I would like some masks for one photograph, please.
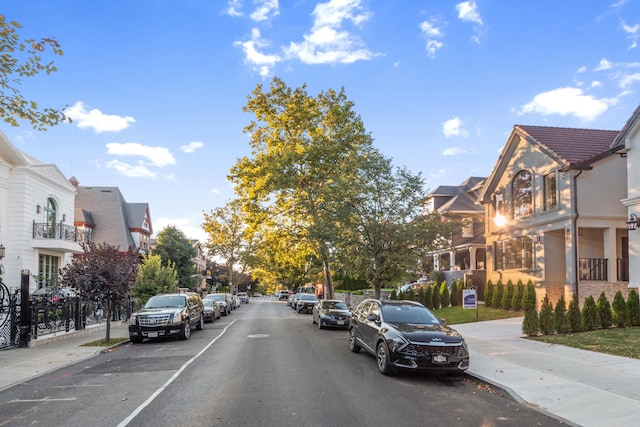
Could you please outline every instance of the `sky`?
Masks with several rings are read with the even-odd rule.
[[[74,177],[84,186],[118,186],[128,203],[149,203],[154,235],[170,224],[180,228],[189,238],[207,241],[201,228],[203,213],[224,205],[235,196],[227,175],[239,158],[250,155],[249,138],[242,130],[254,118],[241,110],[253,90],[277,76],[293,89],[305,84],[311,97],[329,89],[344,90],[381,153],[424,178],[427,192],[441,185],[458,185],[471,176],[489,176],[514,125],[530,125],[620,130],[640,103],[640,0],[486,0],[464,1],[430,0],[97,0],[1,0],[0,13],[22,25],[21,38],[56,37],[65,55],[53,57],[58,72],[21,80],[20,93],[42,106],[62,109],[74,120],[40,133],[25,123],[15,128],[1,122],[0,128],[16,147],[44,163],[54,163],[69,178]]]

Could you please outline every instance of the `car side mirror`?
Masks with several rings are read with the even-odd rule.
[[[376,322],[380,320],[376,314],[371,314],[367,316],[367,320]]]
[[[446,324],[446,319],[444,318],[439,318],[439,320],[440,320],[442,324]]]

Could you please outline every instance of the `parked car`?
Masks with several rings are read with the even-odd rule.
[[[302,293],[297,300],[296,305],[296,309],[298,313],[306,312],[307,313],[311,313],[315,305],[318,301],[318,298],[313,294]]]
[[[290,294],[287,301],[287,305],[292,308],[296,307],[295,306],[295,302],[297,297],[297,294]]]
[[[363,347],[376,357],[378,369],[382,374],[389,374],[398,369],[455,372],[464,372],[469,366],[469,352],[466,342],[458,332],[448,326],[420,303],[403,300],[385,300],[367,299],[360,303],[352,314],[349,330],[349,349],[356,354]]]
[[[61,299],[69,297],[75,297],[76,293],[75,289],[66,287],[43,287],[34,291],[31,295],[34,300],[51,302],[54,303],[58,302]]]
[[[248,304],[249,302],[249,297],[247,293],[245,292],[240,292],[237,294],[240,301],[240,303]]]
[[[276,293],[276,298],[277,296],[278,300],[288,300],[290,296],[290,291],[286,290],[281,290]]]
[[[206,295],[205,299],[213,299],[219,306],[221,310],[221,316],[228,316],[231,312],[231,305],[225,294],[221,293],[214,293]]]
[[[204,308],[203,311],[204,317],[204,321],[209,323],[214,321],[217,319],[221,318],[221,309],[217,302],[212,299],[206,299],[206,297],[203,301]]]
[[[351,312],[345,303],[339,300],[319,300],[313,308],[312,315],[312,320],[313,324],[317,324],[319,329],[325,328],[323,327],[348,329],[350,324]]]
[[[204,323],[204,308],[203,301],[197,293],[189,292],[187,293],[159,294],[150,298],[142,309],[132,314],[129,323],[129,335],[132,343],[140,343],[146,338],[155,338],[171,336],[177,336],[184,341],[190,338],[192,326],[202,331]]]

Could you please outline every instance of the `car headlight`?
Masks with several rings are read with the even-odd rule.
[[[387,344],[389,348],[392,352],[400,352],[406,347],[410,344],[409,343],[406,339],[399,335],[395,335],[387,339]]]
[[[129,324],[132,325],[136,325],[137,323],[137,313],[133,313],[130,318],[129,320]]]
[[[183,319],[182,312],[180,311],[176,311],[175,313],[174,311],[172,322],[174,323],[181,322]]]

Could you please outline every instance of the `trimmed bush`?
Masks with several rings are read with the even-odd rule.
[[[603,290],[596,303],[598,311],[598,315],[600,320],[600,327],[604,329],[610,328],[612,325],[612,315],[611,306]]]
[[[433,309],[433,305],[432,286],[430,285],[428,286],[427,286],[425,290],[425,294],[424,299],[425,297],[425,304],[424,302],[425,307],[430,308],[428,309]]]
[[[440,296],[441,308],[445,308],[449,307],[450,303],[450,294],[446,281],[441,283],[440,290]]]
[[[496,286],[496,288],[493,297],[492,303],[492,307],[498,308],[502,308],[502,301],[504,294],[504,286],[501,281],[499,281]]]
[[[575,333],[583,331],[584,329],[582,317],[582,312],[580,311],[578,299],[574,297],[569,305],[568,314],[568,320],[571,333]]]
[[[518,311],[522,310],[522,301],[525,290],[525,287],[522,281],[523,280],[519,280],[515,288],[513,298],[511,303],[511,307],[514,311]]]
[[[564,295],[562,295],[558,301],[555,308],[554,313],[555,331],[559,334],[566,334],[570,331],[570,327],[566,305]]]
[[[450,302],[451,306],[456,307],[454,306],[459,306],[461,301],[460,296],[459,290],[460,290],[459,286],[459,282],[456,280],[454,280],[451,287],[451,291]]]
[[[627,308],[629,315],[629,326],[640,326],[640,301],[638,296],[638,292],[634,289],[631,289],[627,300]]]
[[[539,325],[540,333],[544,335],[549,335],[554,333],[555,329],[554,320],[554,316],[553,307],[547,295],[546,294],[542,302],[541,309],[539,316]]]
[[[397,294],[397,293],[396,289],[393,289],[390,295],[390,299],[392,300],[396,300],[398,299]]]
[[[523,318],[522,332],[528,336],[536,336],[539,332],[539,320],[538,313],[536,309],[536,294],[534,285],[530,282],[527,285],[523,299],[524,319]]]
[[[494,290],[495,286],[492,282],[493,281],[489,280],[486,285],[484,299],[485,305],[486,307],[490,307],[492,306],[492,302],[493,296],[495,289]]]
[[[594,298],[590,295],[584,300],[582,312],[583,325],[585,331],[590,331],[598,329],[600,325],[599,315],[596,303]]]
[[[612,324],[617,327],[622,328],[626,327],[629,323],[629,316],[627,306],[621,291],[617,291],[614,297],[612,305]]]
[[[510,310],[512,309],[512,302],[515,291],[514,285],[513,284],[511,280],[510,279],[507,283],[502,300],[502,301],[501,305],[503,309]]]
[[[436,283],[433,287],[432,294],[432,299],[433,309],[438,309],[441,307],[440,296],[439,287]]]

